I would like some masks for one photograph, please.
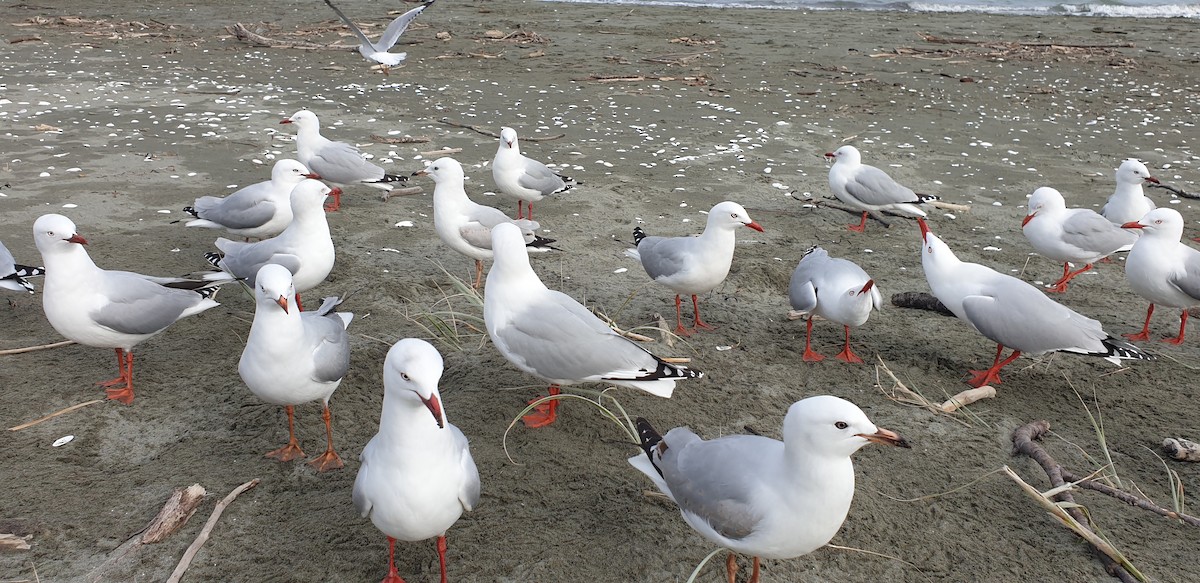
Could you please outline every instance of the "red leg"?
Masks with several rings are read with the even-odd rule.
[[[332,202],[324,206],[324,210],[327,212],[334,212],[339,211],[340,207],[340,199],[341,193],[340,189],[334,188],[330,194],[333,200]],[[386,75],[386,69],[385,72]]]
[[[475,259],[475,273],[476,277],[473,285],[473,289],[479,290],[482,282],[483,265],[481,260]]]
[[[522,219],[524,218],[523,213],[523,202],[525,201],[519,200],[518,203],[518,214],[516,218],[517,219]]]
[[[118,362],[119,377],[99,384],[106,387],[106,399],[115,400],[127,405],[132,404],[134,397],[132,381],[133,354],[131,351],[127,352],[120,348],[115,349]]]
[[[550,425],[556,420],[556,411],[559,403],[557,398],[537,405],[533,410],[522,418],[523,423],[530,428],[538,428]],[[562,394],[559,385],[555,384],[549,387],[548,391],[550,396]],[[535,398],[531,402],[539,399]]]
[[[736,583],[736,576],[737,570],[736,555],[731,551],[726,560],[727,577],[728,583]]]
[[[297,292],[296,295],[296,303],[297,311],[303,311],[303,308],[301,302],[301,297],[299,292]]]
[[[266,453],[265,457],[276,459],[280,461],[290,461],[301,458],[305,455],[299,446],[294,433],[294,407],[289,405],[284,407],[288,417],[289,439],[288,444],[278,449]]]
[[[1185,329],[1188,318],[1188,312],[1186,308],[1182,310],[1180,318],[1180,328],[1177,337],[1173,338],[1165,338],[1161,341],[1168,343],[1178,345],[1184,341]]]
[[[526,202],[527,206],[526,219],[533,221],[532,208],[532,202]]]
[[[1002,361],[999,359],[1005,347],[998,344],[996,355],[992,367],[985,371],[970,370],[975,376],[967,383],[976,388],[986,385],[991,385],[1000,384],[1001,382],[998,372],[1004,367],[1020,356],[1021,352],[1014,350],[1011,355]]]
[[[445,535],[437,536],[437,548],[439,559],[441,577],[440,579],[441,583],[447,583],[446,566],[446,559],[447,543]]]
[[[403,579],[400,576],[395,566],[394,559],[394,553],[395,539],[389,536],[388,538],[389,548],[388,573],[382,581],[381,583],[405,583]]]
[[[844,349],[839,353],[835,357],[848,363],[863,363],[862,359],[852,351],[850,341],[850,330],[849,326],[844,326],[845,332],[845,342]]]
[[[1146,317],[1142,331],[1136,334],[1130,333],[1124,334],[1122,335],[1131,341],[1145,341],[1149,340],[1149,326],[1150,320],[1156,306],[1151,302],[1147,311]]]
[[[753,559],[753,565],[752,574],[749,583],[759,583],[760,567],[760,559],[757,555]]]
[[[811,343],[811,332],[813,324],[813,317],[810,313],[806,327],[806,333],[805,350],[801,360],[808,362],[819,362],[824,360],[824,356],[811,350],[810,341]]]
[[[677,294],[675,297],[675,303],[677,311],[677,325],[675,331],[676,334],[680,336],[691,336],[695,331],[687,329],[682,326],[682,316],[681,307],[682,303],[681,296]]]
[[[860,233],[865,232],[865,227],[869,213],[867,211],[863,211],[860,224],[856,225],[850,225],[846,228],[851,231]]]
[[[1086,264],[1080,269],[1074,272],[1070,271],[1068,263],[1064,263],[1064,271],[1063,276],[1048,289],[1047,292],[1057,293],[1061,293],[1065,292],[1068,286],[1068,282],[1080,274],[1091,269],[1093,265],[1090,263]]]
[[[327,448],[325,452],[316,458],[308,462],[309,465],[315,468],[317,472],[322,472],[335,469],[340,469],[344,466],[343,462],[334,450],[332,440],[331,413],[327,402],[323,402],[323,418],[325,425],[327,436]]]
[[[700,315],[698,307],[698,298],[696,294],[692,294],[691,297],[694,309],[694,328],[702,328],[712,330],[714,327],[702,321]]]

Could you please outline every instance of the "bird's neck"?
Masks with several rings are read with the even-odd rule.
[[[1121,198],[1134,198],[1144,196],[1144,192],[1141,182],[1135,183],[1118,182],[1115,191],[1114,196]]]
[[[58,249],[51,253],[43,254],[43,258],[46,268],[46,273],[45,277],[47,281],[61,281],[69,283],[90,271],[94,271],[99,269],[90,258],[86,250],[80,245],[72,243],[69,247]]]
[[[397,395],[396,392],[389,393],[385,391],[379,433],[393,443],[428,443],[433,439],[437,439],[447,435],[449,425],[443,428],[438,426],[437,421],[428,409],[412,391],[403,391],[404,395]]]

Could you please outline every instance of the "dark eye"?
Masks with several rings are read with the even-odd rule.
[[[410,381],[411,380],[410,376],[406,373],[402,372],[401,375],[402,379],[406,381]]]
[[[738,214],[736,213],[731,213],[731,217],[735,219],[739,218],[738,217]]]
[[[845,422],[843,421],[839,421],[835,423],[835,427],[840,430],[846,429],[849,425]]]

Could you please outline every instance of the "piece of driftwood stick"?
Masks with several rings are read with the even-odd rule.
[[[990,385],[985,385],[980,387],[965,390],[955,395],[940,405],[941,410],[947,412],[953,412],[962,407],[983,399],[992,398],[996,397],[996,390]]]
[[[484,135],[499,139],[499,134],[479,126],[452,121],[446,118],[438,120],[444,124],[471,130]],[[565,137],[565,134],[557,134],[552,136],[539,136],[521,137],[520,140],[524,142],[537,142],[557,140]]]
[[[1170,185],[1159,183],[1147,183],[1147,187],[1164,189],[1169,191],[1180,197],[1192,199],[1200,199],[1200,194],[1194,194]]]
[[[1200,444],[1181,438],[1166,438],[1162,444],[1162,449],[1171,457],[1177,460],[1191,462],[1200,462]]]
[[[145,544],[152,544],[160,542],[172,534],[186,523],[194,513],[206,495],[205,489],[197,483],[185,488],[175,488],[165,504],[146,528],[139,541]]]
[[[462,148],[443,148],[443,149],[421,152],[419,153],[423,156],[430,156],[442,154],[447,155],[457,153],[462,151]]]
[[[10,533],[0,533],[0,550],[16,551],[23,550],[30,550],[31,548],[26,538]]]
[[[994,40],[979,40],[960,38],[945,38],[922,32],[916,34],[925,41],[935,44],[956,44],[982,46],[996,45],[1001,46],[1046,48],[1051,47],[1063,47],[1089,49],[1135,48],[1134,43],[1088,44],[1053,42],[1025,42]]]
[[[426,143],[430,141],[430,138],[424,137],[403,136],[401,137],[388,137],[375,134],[371,134],[370,138],[373,142],[389,144],[418,143]]]
[[[389,198],[401,196],[408,196],[418,194],[424,192],[422,186],[412,186],[410,187],[396,188],[386,193],[385,200]]]
[[[923,203],[939,209],[965,213],[970,212],[972,206],[951,203],[940,200],[931,200]]]
[[[813,204],[843,211],[855,216],[861,216],[863,210],[855,207],[852,207],[834,199],[813,200]],[[872,210],[867,211],[869,216],[882,224],[886,228],[890,228],[891,223],[883,217],[882,213]]]
[[[194,557],[208,539],[216,523],[227,506],[233,502],[243,492],[256,486],[260,483],[260,478],[255,478],[237,487],[217,503],[211,515],[199,534],[186,551],[175,569],[168,579],[166,583],[179,583]]]
[[[1063,467],[1062,472],[1063,479],[1076,484],[1081,487],[1105,494],[1131,505],[1154,513],[1167,518],[1176,519],[1193,526],[1200,527],[1200,518],[1186,514],[1176,512],[1158,505],[1142,497],[1085,477],[1079,477],[1069,470]]]
[[[274,48],[310,50],[326,50],[349,51],[358,49],[358,45],[347,45],[339,42],[327,44],[277,40],[253,32],[239,22],[225,28],[240,41],[259,46]]]
[[[955,315],[939,300],[930,294],[923,292],[902,292],[891,295],[891,303],[897,307],[927,310],[935,312],[944,316],[948,316],[952,317]]]
[[[38,424],[53,418],[73,411],[91,405],[104,402],[104,399],[96,399],[85,402],[76,404],[52,413],[41,418],[22,424],[7,429],[10,431],[19,431]]]
[[[0,350],[0,355],[9,355],[18,354],[54,348],[70,345],[76,343],[71,340],[65,340],[59,342],[41,345],[19,348]]]

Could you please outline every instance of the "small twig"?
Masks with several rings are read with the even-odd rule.
[[[1180,197],[1192,199],[1200,199],[1200,194],[1196,194],[1190,193],[1176,187],[1160,183],[1148,183],[1147,186],[1154,188],[1158,188],[1167,190]]]
[[[375,134],[371,134],[370,138],[373,142],[389,144],[414,143],[425,143],[430,141],[430,138],[406,136],[396,138],[380,136]]]
[[[96,399],[89,401],[76,404],[50,414],[36,420],[8,428],[9,431],[19,431],[38,424],[53,418],[73,411],[84,407],[103,402],[105,399]]]
[[[971,208],[969,205],[964,205],[946,202],[939,200],[929,200],[924,204],[940,209],[966,213],[966,212],[970,212]]]
[[[227,506],[233,502],[241,493],[258,485],[260,481],[258,477],[239,486],[232,491],[216,505],[210,517],[196,538],[186,551],[175,569],[168,579],[166,583],[178,583],[189,566],[193,558],[208,539],[216,523]]]
[[[478,126],[456,122],[443,118],[439,122],[448,125],[471,130],[481,134],[499,139],[499,134]],[[565,134],[558,134],[553,136],[533,137],[520,137],[521,142],[535,142],[556,140],[565,137]]]
[[[443,148],[443,149],[421,152],[420,153],[422,156],[445,155],[461,152],[463,148]]]
[[[236,23],[231,26],[227,26],[226,30],[232,34],[239,40],[250,44],[272,48],[277,48],[311,50],[331,50],[346,51],[357,50],[357,45],[348,45],[339,43],[323,44],[289,41],[283,41],[266,37],[253,32],[240,23]]]
[[[1200,527],[1200,518],[1185,514],[1179,513],[1157,505],[1151,501],[1144,498],[1088,478],[1080,478],[1067,469],[1063,468],[1061,472],[1064,480],[1075,483],[1079,486],[1105,494],[1128,504],[1154,513],[1167,518],[1177,519],[1190,525]]]
[[[0,355],[7,355],[18,354],[42,350],[55,348],[74,344],[75,342],[71,340],[60,341],[60,342],[21,348],[8,349],[0,350]]]
[[[814,200],[814,204],[843,211],[856,216],[861,216],[863,209],[852,207],[834,199]],[[867,212],[871,217],[879,222],[886,228],[890,228],[891,224],[888,220],[884,219],[881,213],[873,210],[868,210]],[[890,214],[895,214],[888,211],[884,211]]]

